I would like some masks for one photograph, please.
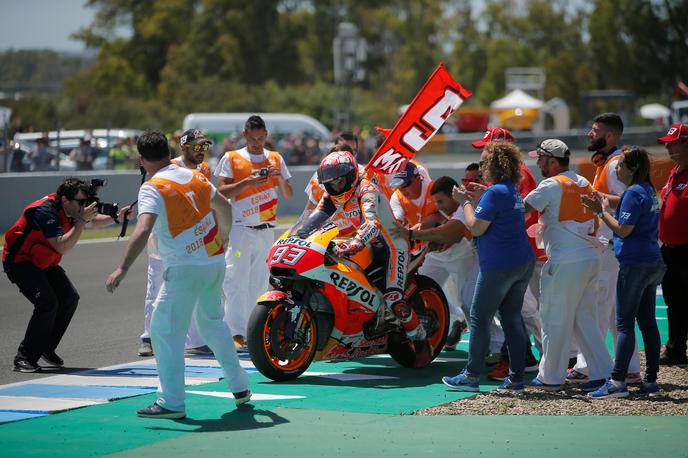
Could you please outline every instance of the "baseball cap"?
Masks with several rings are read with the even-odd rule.
[[[195,145],[205,143],[212,143],[212,141],[203,134],[200,130],[196,129],[187,129],[182,135],[180,139],[180,146]]]
[[[471,143],[472,146],[477,149],[482,149],[487,143],[500,140],[509,142],[514,143],[515,141],[514,137],[510,131],[506,129],[498,127],[494,127],[488,129],[485,133],[484,137],[480,140]]]
[[[657,143],[668,143],[673,142],[679,140],[688,140],[688,124],[673,124],[669,129],[666,135],[657,139]]]
[[[402,170],[395,173],[389,187],[400,189],[398,188],[403,188],[411,184],[412,180],[417,176],[419,176],[419,172],[418,168],[415,164],[408,160],[405,166]]]
[[[564,158],[570,156],[570,151],[567,145],[563,141],[556,139],[546,139],[534,150],[529,152],[528,156],[537,158],[541,154],[549,155],[553,157]]]

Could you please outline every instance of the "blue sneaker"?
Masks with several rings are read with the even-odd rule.
[[[586,383],[583,383],[581,386],[582,391],[590,393],[596,391],[604,386],[607,381],[606,379],[596,379],[594,380],[590,380]]]
[[[659,385],[655,382],[643,382],[639,390],[639,393],[645,395],[652,397],[660,395],[661,391]]]
[[[615,382],[610,379],[605,382],[603,386],[596,390],[592,392],[588,393],[588,397],[592,399],[619,398],[628,396],[629,394],[625,383],[621,382],[613,383]]]
[[[442,378],[442,382],[447,386],[454,389],[459,391],[470,392],[479,392],[479,378],[470,376],[464,371],[453,377],[446,376]]]
[[[526,383],[526,387],[531,388],[540,389],[546,391],[552,392],[559,391],[563,388],[561,384],[547,384],[541,381],[537,377]]]
[[[496,389],[499,391],[507,392],[515,394],[520,394],[524,392],[524,383],[522,382],[515,383],[511,381],[509,377],[505,377],[501,385]]]

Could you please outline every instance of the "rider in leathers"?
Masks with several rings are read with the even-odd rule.
[[[338,145],[322,160],[317,173],[319,183],[324,186],[325,192],[314,212],[310,215],[297,234],[304,238],[334,216],[339,216],[339,221],[333,221],[340,225],[344,220],[356,229],[352,237],[337,244],[333,249],[335,255],[350,256],[363,249],[365,245],[371,246],[374,258],[379,263],[381,255],[387,258],[385,277],[385,302],[400,321],[409,339],[414,341],[417,356],[415,365],[424,366],[431,360],[432,350],[427,342],[425,330],[416,313],[404,300],[404,292],[406,280],[409,251],[407,242],[401,238],[393,238],[386,228],[393,227],[393,217],[389,205],[384,198],[381,203],[377,186],[370,180],[361,177],[355,158],[347,145]]]

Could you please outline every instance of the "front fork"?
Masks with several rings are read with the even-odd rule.
[[[284,336],[285,340],[291,341],[302,342],[305,336],[298,335],[303,323],[303,305],[293,299],[291,293],[279,290],[273,290],[265,293],[258,298],[257,303],[263,305],[268,305],[272,303],[282,303],[288,315],[288,320],[285,325]]]

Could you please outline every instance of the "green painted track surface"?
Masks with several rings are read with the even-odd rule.
[[[553,417],[531,416],[420,416],[409,414],[417,410],[469,396],[446,389],[439,381],[441,376],[455,373],[464,365],[465,350],[441,354],[452,361],[437,361],[425,370],[401,370],[390,358],[373,357],[342,363],[323,362],[311,365],[308,375],[287,383],[275,383],[258,374],[250,374],[253,393],[299,396],[304,398],[260,400],[236,410],[232,400],[212,395],[228,391],[221,381],[187,389],[201,392],[187,395],[187,419],[178,421],[142,419],[135,417],[135,410],[153,402],[156,396],[151,394],[28,420],[0,425],[0,457],[79,457],[115,454],[125,456],[313,456],[508,456],[579,457],[598,456],[665,457],[688,456],[688,448],[683,444],[688,425],[688,417]],[[481,389],[493,389],[497,384],[484,379]],[[666,321],[659,320],[662,339],[666,338]],[[658,318],[666,317],[666,309],[658,308]]]

